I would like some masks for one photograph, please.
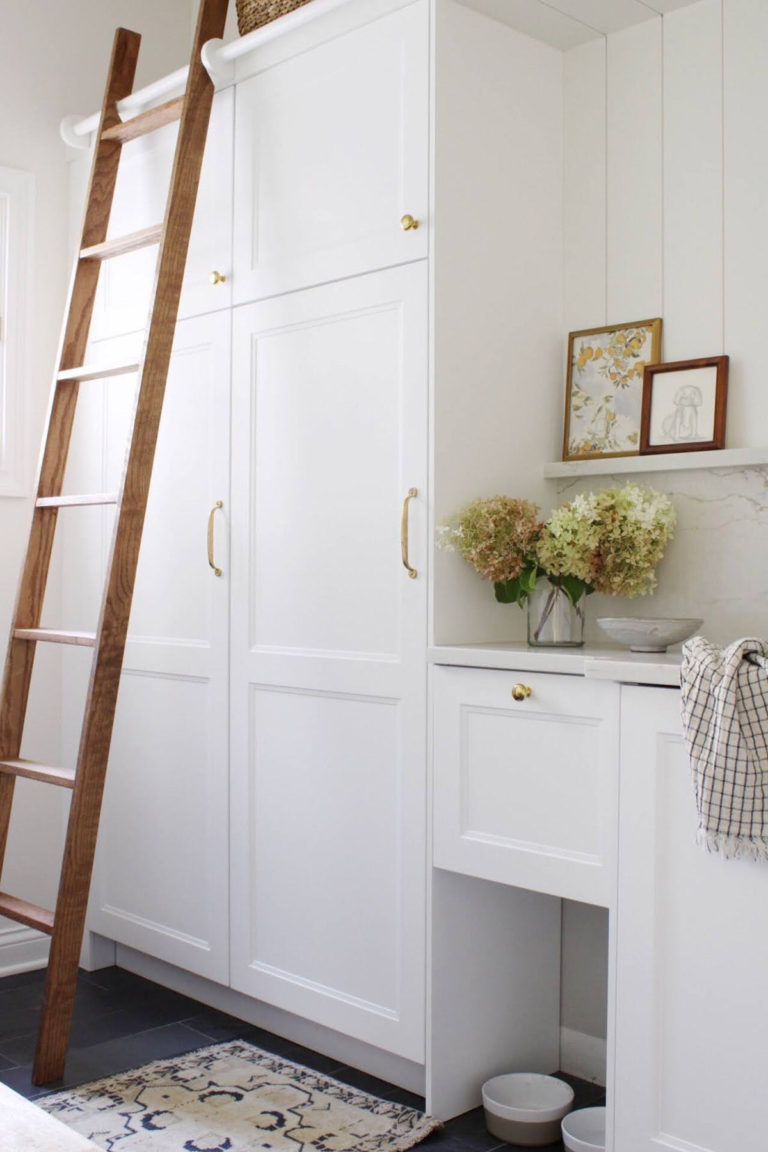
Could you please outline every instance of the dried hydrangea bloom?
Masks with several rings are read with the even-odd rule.
[[[673,505],[668,497],[652,489],[632,483],[577,497],[570,503],[552,513],[544,528],[537,547],[537,560],[543,570],[553,575],[573,575],[583,580],[596,591],[629,598],[651,592],[657,584],[655,569],[673,535],[676,521]]]
[[[443,546],[454,547],[476,570],[484,579],[495,582],[514,580],[532,560],[543,525],[538,517],[539,507],[531,502],[502,496],[475,501],[458,514],[455,525],[449,530],[450,540],[443,539]]]

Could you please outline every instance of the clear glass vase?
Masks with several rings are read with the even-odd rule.
[[[529,595],[527,603],[528,633],[528,642],[529,646],[568,647],[579,647],[583,645],[584,613],[584,596],[580,597],[574,604],[563,588],[551,583],[548,579],[539,579],[533,592]]]

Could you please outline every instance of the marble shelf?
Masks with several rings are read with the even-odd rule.
[[[598,475],[640,474],[702,469],[755,467],[768,466],[768,447],[717,450],[697,452],[685,452],[656,455],[601,458],[555,462],[544,465],[543,476],[550,479],[575,478]]]

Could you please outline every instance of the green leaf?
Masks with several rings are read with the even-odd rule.
[[[495,596],[498,602],[503,603],[515,603],[520,604],[520,596],[521,594],[520,581],[519,577],[513,580],[494,583]]]
[[[575,605],[583,595],[587,595],[593,591],[593,588],[581,579],[570,575],[563,575],[557,578],[559,584],[565,592],[572,604]]]
[[[525,592],[526,597],[533,593],[539,574],[538,566],[533,565],[522,572],[519,578],[521,585]]]
[[[494,583],[495,598],[501,603],[515,603],[522,609],[525,605],[529,595],[533,592],[538,574],[538,570],[535,565],[523,570],[517,578],[507,581]]]

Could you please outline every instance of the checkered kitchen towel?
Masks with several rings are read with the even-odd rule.
[[[708,850],[729,857],[744,856],[768,861],[768,641],[742,638],[721,651],[702,637],[694,637],[683,646],[682,677],[683,724],[694,780],[699,819],[698,842]]]

